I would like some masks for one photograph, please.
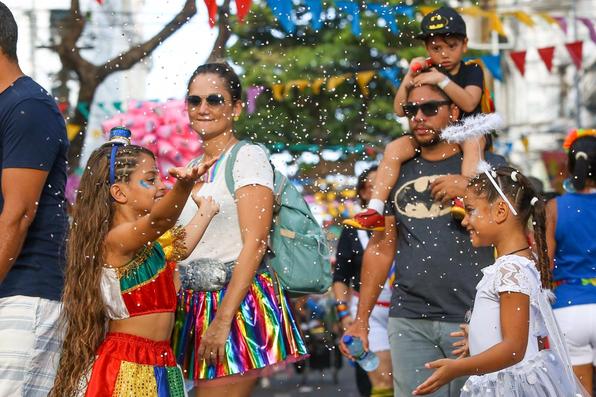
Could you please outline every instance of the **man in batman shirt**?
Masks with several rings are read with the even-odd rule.
[[[457,197],[463,197],[468,180],[461,175],[462,154],[459,145],[440,140],[440,132],[451,123],[459,119],[461,111],[439,87],[430,84],[411,88],[406,103],[414,106],[415,115],[408,120],[411,131],[420,148],[420,154],[402,165],[398,181],[392,190],[386,208],[385,231],[374,233],[364,255],[357,320],[345,333],[361,337],[366,346],[368,316],[392,263],[396,261],[396,284],[393,289],[388,328],[392,358],[395,396],[411,395],[412,391],[431,374],[424,364],[441,358],[454,358],[453,351],[457,351],[462,339],[451,334],[459,331],[475,295],[475,286],[482,276],[481,269],[493,263],[493,254],[490,248],[476,249],[472,247],[466,230],[450,214],[451,201]],[[465,379],[457,379],[431,396],[458,396]],[[486,152],[486,160],[494,166],[503,165],[505,160]]]

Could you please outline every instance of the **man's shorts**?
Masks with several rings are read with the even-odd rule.
[[[368,334],[369,349],[374,352],[385,351],[390,351],[389,340],[387,331],[387,327],[389,315],[389,305],[376,304],[373,309],[369,318],[369,336]],[[353,295],[350,304],[350,311],[353,318],[354,318],[357,312],[357,308],[359,299],[357,295]]]
[[[47,396],[53,385],[62,345],[62,335],[58,328],[58,322],[61,306],[59,302],[40,298],[23,296],[14,296],[0,299],[0,396],[28,397]]]

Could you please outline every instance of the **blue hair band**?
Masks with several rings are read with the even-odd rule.
[[[115,162],[117,151],[119,147],[131,144],[131,132],[128,128],[122,127],[115,127],[110,130],[109,143],[112,143],[112,148],[110,156],[109,177],[109,181],[110,185],[115,184]]]

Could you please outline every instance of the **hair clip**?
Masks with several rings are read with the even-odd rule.
[[[535,205],[539,200],[539,198],[537,197],[533,197],[530,201],[530,205],[532,206],[536,206]]]
[[[490,173],[493,178],[496,178],[497,176],[497,174],[495,170],[493,168],[492,170],[491,168]]]
[[[115,182],[115,160],[117,151],[120,146],[131,145],[131,132],[128,128],[122,127],[115,127],[110,130],[109,141],[112,145],[112,149],[110,154],[109,175],[109,182],[112,186]]]
[[[578,160],[581,158],[588,160],[588,154],[582,151],[578,151],[575,155],[575,159]]]
[[[517,177],[518,173],[517,171],[512,171],[511,175],[511,179],[515,182],[519,182],[518,181]]]

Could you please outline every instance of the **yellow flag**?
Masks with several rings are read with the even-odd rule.
[[[514,11],[508,14],[512,15],[521,22],[527,26],[531,27],[535,25],[534,21],[533,20],[530,15],[529,15],[523,11]]]
[[[317,78],[312,84],[311,86],[312,88],[312,92],[316,95],[320,94],[321,86],[325,83],[325,79],[321,78]]]
[[[310,82],[306,80],[295,80],[287,83],[285,87],[285,97],[289,96],[293,87],[294,87],[298,88],[300,92],[301,92],[310,85]]]
[[[503,24],[502,23],[499,16],[496,12],[492,11],[494,12],[490,12],[488,16],[489,20],[490,29],[497,32],[498,34],[502,36],[506,36]]]
[[[76,124],[68,123],[66,126],[67,136],[70,142],[71,141],[77,136],[77,135],[81,130],[81,126]]]
[[[552,24],[557,24],[557,21],[550,15],[544,12],[540,13],[537,14],[544,19],[547,23]]]
[[[350,77],[350,74],[342,74],[344,75],[334,76],[330,78],[327,84],[327,88],[329,91],[333,91],[349,77]]]
[[[283,84],[273,84],[272,86],[272,90],[273,98],[277,101],[282,101],[284,98],[284,91],[285,85]]]
[[[485,15],[485,11],[484,11],[480,8],[476,6],[471,6],[467,7],[464,7],[458,8],[459,13],[465,15],[476,16],[476,17]]]
[[[368,84],[370,80],[374,77],[375,73],[374,71],[362,71],[364,72],[360,72],[356,73],[356,80],[359,87],[364,96],[368,96],[369,94]]]

